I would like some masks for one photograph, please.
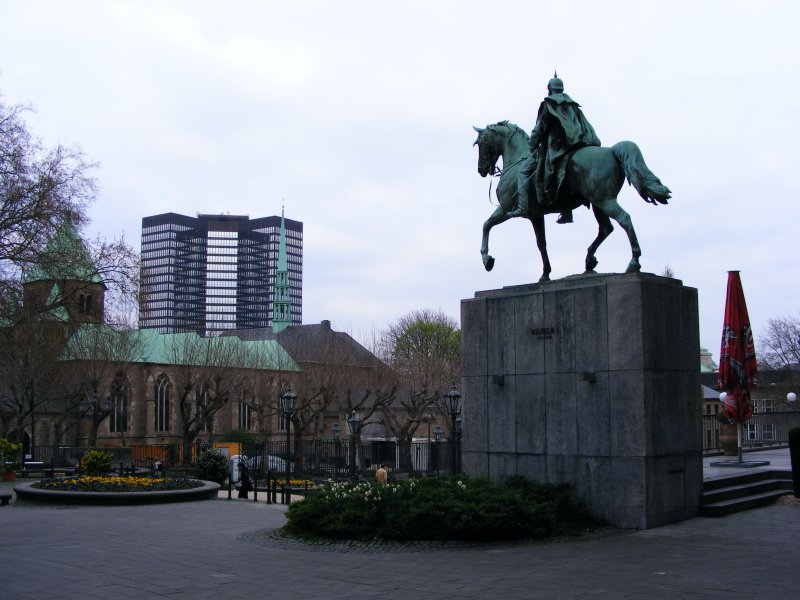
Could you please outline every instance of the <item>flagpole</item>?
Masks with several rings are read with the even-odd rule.
[[[738,462],[741,463],[743,462],[742,457],[742,423],[738,421],[737,426],[737,446]]]

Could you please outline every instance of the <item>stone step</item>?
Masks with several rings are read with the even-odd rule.
[[[737,512],[765,506],[776,502],[780,497],[792,492],[784,489],[778,489],[772,491],[754,494],[745,496],[702,505],[700,506],[699,515],[707,517],[720,517]]]
[[[713,490],[732,486],[758,482],[766,480],[778,480],[791,482],[792,478],[791,471],[775,470],[760,470],[754,472],[738,473],[734,475],[721,476],[705,480],[703,486],[704,492],[708,492]]]
[[[765,479],[760,481],[746,482],[742,483],[737,480],[737,484],[704,491],[701,500],[701,506],[712,504],[724,501],[737,499],[778,490],[791,490],[791,486],[786,487],[787,481],[780,479]]]

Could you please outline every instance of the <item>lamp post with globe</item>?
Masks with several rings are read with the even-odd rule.
[[[286,433],[286,454],[284,500],[286,505],[290,504],[291,498],[290,484],[291,446],[291,437],[290,433],[291,427],[291,418],[295,410],[296,395],[290,386],[280,397],[280,403],[281,411],[285,417]]]

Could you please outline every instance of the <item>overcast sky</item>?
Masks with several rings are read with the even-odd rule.
[[[530,223],[519,218],[496,227],[489,245],[497,265],[487,274],[479,254],[482,223],[493,211],[488,179],[479,178],[473,127],[508,119],[529,131],[555,68],[607,147],[627,138],[638,143],[649,166],[674,193],[669,206],[646,205],[627,184],[618,198],[632,217],[642,248],[642,271],[660,274],[668,264],[678,279],[699,290],[701,344],[718,357],[728,269],[740,271],[757,342],[769,318],[798,315],[799,284],[800,116],[800,3],[767,1],[573,2],[492,1],[242,2],[49,1],[3,0],[0,22],[0,89],[7,103],[30,102],[37,111],[26,118],[31,129],[48,144],[77,144],[99,167],[100,194],[90,210],[89,236],[124,237],[138,250],[142,217],[163,212],[245,214],[253,218],[281,213],[304,223],[304,323],[330,319],[334,327],[362,338],[416,308],[441,309],[458,319],[460,301],[481,290],[537,281],[542,268]],[[553,279],[579,273],[597,225],[589,210],[578,209],[573,225],[555,225],[555,215],[546,220]],[[626,236],[618,227],[598,252],[600,272],[622,272],[631,256]]]

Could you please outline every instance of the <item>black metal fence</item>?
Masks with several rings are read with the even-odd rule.
[[[391,474],[412,473],[420,475],[453,472],[453,453],[450,441],[424,441],[411,443],[410,454],[404,457],[394,440],[370,440],[351,446],[352,439],[337,440],[305,440],[300,443],[293,442],[287,453],[286,441],[243,446],[241,452],[262,479],[269,469],[278,480],[285,476],[287,460],[292,478],[319,479],[345,479],[355,475],[369,477],[379,464],[384,464]],[[800,426],[800,411],[756,412],[750,421],[742,426],[742,447],[752,449],[787,446],[789,429]],[[105,447],[97,449],[112,453],[114,467],[121,463],[128,467],[151,468],[156,461],[161,462],[166,469],[183,467],[184,455],[181,444],[157,445],[134,445],[126,447]],[[40,463],[48,467],[61,468],[74,467],[88,448],[57,445],[59,446],[36,446],[26,462]],[[703,415],[701,423],[703,453],[712,454],[721,452],[720,437],[721,425],[715,415]],[[208,444],[198,443],[192,447],[190,462],[194,460],[197,451]],[[456,456],[456,471],[460,470],[460,452]]]
[[[756,412],[750,421],[742,425],[742,448],[752,449],[788,446],[788,431],[795,427],[800,427],[800,411]],[[708,454],[721,452],[720,437],[721,424],[714,415],[703,415],[702,424],[703,452]]]
[[[242,445],[242,454],[247,462],[248,468],[262,479],[266,477],[267,470],[271,471],[271,475],[280,479],[286,475],[287,462],[291,478],[322,479],[344,479],[355,476],[365,477],[383,464],[390,473],[433,474],[452,470],[451,447],[448,442],[438,442],[431,444],[424,442],[412,443],[410,449],[410,467],[403,464],[397,443],[393,441],[374,440],[351,445],[351,441],[321,441],[305,440],[300,443],[292,443],[288,453],[286,443],[279,441],[253,445]]]

